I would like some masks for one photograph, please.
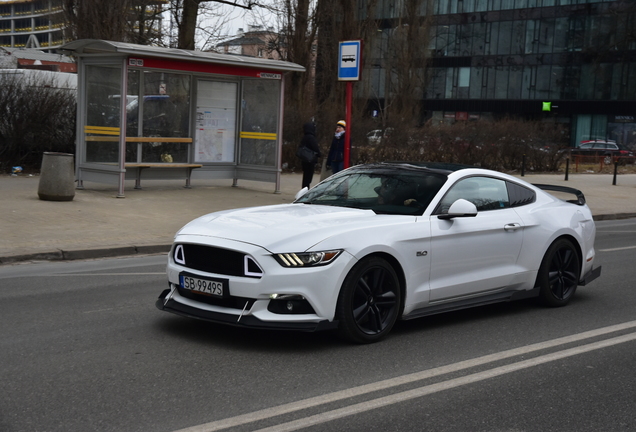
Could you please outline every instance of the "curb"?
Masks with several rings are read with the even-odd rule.
[[[48,252],[44,252],[0,257],[0,265],[9,264],[14,264],[27,261],[60,261],[81,260],[141,255],[147,255],[168,253],[172,245],[167,245],[153,245],[131,246],[95,249],[73,250],[68,251],[62,250]]]
[[[608,214],[592,216],[595,221],[612,220],[627,219],[632,218],[636,218],[636,213],[622,213],[618,214]]]

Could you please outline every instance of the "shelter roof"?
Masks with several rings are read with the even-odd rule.
[[[304,72],[306,68],[297,64],[280,60],[266,59],[210,52],[195,51],[173,48],[168,48],[133,44],[129,43],[90,39],[82,39],[67,43],[60,48],[65,52],[74,54],[80,57],[91,57],[101,54],[119,54],[123,56],[131,55],[144,57],[151,57],[176,60],[247,67],[270,70]]]

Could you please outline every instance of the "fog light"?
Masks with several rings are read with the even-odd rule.
[[[267,308],[270,312],[278,314],[315,314],[314,310],[309,303],[303,296],[297,295],[281,295],[276,298],[270,298],[270,300]]]

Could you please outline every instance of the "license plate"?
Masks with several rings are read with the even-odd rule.
[[[226,295],[228,287],[228,280],[226,279],[202,278],[197,276],[186,274],[180,274],[179,277],[180,288],[187,289],[199,293],[219,297],[223,297]]]

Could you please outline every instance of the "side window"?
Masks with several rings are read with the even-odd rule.
[[[509,208],[510,204],[506,182],[501,180],[487,177],[470,177],[457,182],[447,193],[440,203],[438,213],[444,214],[456,200],[461,198],[469,201],[476,205],[478,211],[484,211]]]
[[[535,202],[536,198],[535,192],[527,188],[511,182],[507,182],[508,191],[510,202],[510,207],[517,207],[521,206]]]

